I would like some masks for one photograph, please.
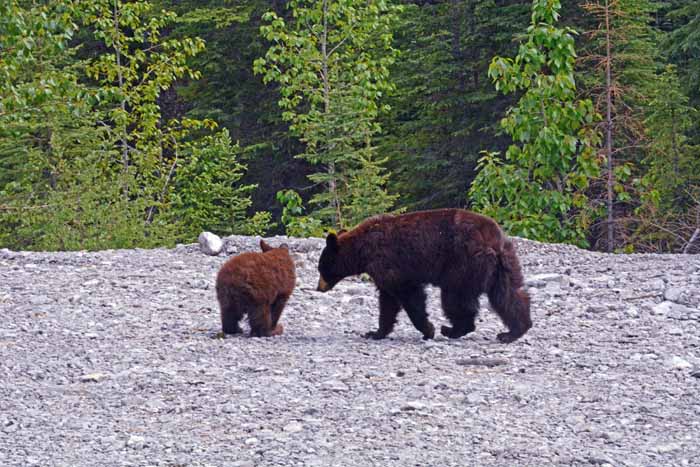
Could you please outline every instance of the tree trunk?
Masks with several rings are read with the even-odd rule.
[[[606,0],[605,6],[606,46],[606,129],[606,144],[607,174],[607,251],[611,253],[614,249],[614,182],[612,140],[613,136],[612,127],[612,63],[610,28],[610,8],[608,0]]]
[[[328,25],[327,20],[328,0],[323,0],[323,31],[321,43],[322,60],[323,60],[322,66],[324,93],[324,116],[328,117],[330,110],[330,84],[328,72],[328,64],[329,60],[327,39],[328,41]],[[328,188],[331,196],[331,206],[335,213],[334,223],[337,227],[342,228],[342,218],[335,174],[336,170],[335,163],[330,161],[327,168],[329,176]]]

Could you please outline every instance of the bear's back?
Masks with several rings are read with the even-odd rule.
[[[384,275],[400,277],[402,281],[421,283],[440,283],[448,270],[482,269],[476,263],[495,260],[495,255],[502,250],[505,238],[498,224],[488,217],[462,209],[440,209],[396,215],[386,215],[370,218],[345,235],[352,239],[354,250],[365,257],[365,262],[376,276]]]
[[[256,301],[265,301],[274,300],[279,294],[290,295],[294,287],[296,278],[294,264],[287,250],[282,248],[277,248],[264,253],[258,252],[246,252],[231,258],[223,265],[217,276],[217,289],[226,288],[232,293],[244,294],[252,298]]]

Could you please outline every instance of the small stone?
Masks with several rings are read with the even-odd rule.
[[[654,449],[657,453],[663,454],[675,451],[681,450],[682,448],[681,444],[676,442],[672,442],[670,443],[664,444],[656,446]]]
[[[678,356],[675,356],[670,359],[668,363],[669,365],[672,369],[685,369],[692,368],[693,365],[689,362],[682,358]]]
[[[133,449],[140,449],[144,448],[146,444],[145,439],[144,437],[135,435],[131,435],[127,441],[126,446]]]
[[[683,289],[676,287],[672,287],[667,289],[664,291],[664,299],[673,302],[678,302],[681,298],[683,293]]]
[[[606,305],[596,304],[591,304],[586,307],[586,312],[588,313],[597,314],[605,312],[609,309]]]
[[[45,295],[34,295],[36,296],[31,296],[29,299],[29,303],[32,305],[44,305],[52,303],[54,301]]]
[[[425,404],[419,401],[409,401],[401,407],[401,410],[406,411],[411,411],[422,410],[426,408]]]
[[[364,306],[367,302],[368,301],[367,297],[359,296],[353,296],[355,297],[351,297],[348,301],[348,304],[356,306]]]
[[[303,426],[301,423],[295,422],[290,422],[290,423],[286,425],[283,427],[283,431],[291,433],[295,433],[303,431]]]
[[[483,402],[484,401],[483,397],[478,394],[472,393],[470,393],[465,397],[464,402],[470,405],[477,405]]]
[[[525,282],[528,287],[543,288],[547,287],[548,283],[554,282],[558,283],[562,283],[564,277],[560,274],[548,273],[541,274],[533,275],[528,277]]]
[[[251,438],[248,438],[243,442],[247,445],[254,445],[258,443],[259,441],[258,439],[254,437],[249,437]]]
[[[327,380],[322,383],[322,387],[325,389],[340,392],[349,390],[349,388],[346,384],[341,381],[337,380]]]
[[[652,313],[658,315],[666,315],[670,311],[673,304],[674,303],[669,301],[665,301],[658,304],[654,305],[652,309]]]
[[[83,382],[99,382],[107,378],[107,375],[102,373],[90,373],[92,374],[87,374],[80,377],[80,381]]]
[[[223,243],[220,237],[210,232],[202,232],[198,238],[199,245],[202,252],[208,255],[215,256],[219,254],[223,248]]]

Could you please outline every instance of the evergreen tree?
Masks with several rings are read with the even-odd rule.
[[[322,207],[313,213],[336,227],[352,226],[368,215],[387,211],[396,198],[388,194],[384,186],[386,175],[382,166],[385,160],[376,156],[372,139],[380,129],[376,119],[381,110],[380,99],[392,88],[388,76],[388,67],[394,60],[391,29],[396,9],[387,1],[366,2],[362,1],[300,0],[288,2],[294,19],[289,23],[272,11],[264,16],[269,24],[261,28],[262,35],[272,44],[264,57],[255,61],[255,71],[264,74],[265,82],[277,81],[281,84],[279,105],[284,110],[283,118],[291,123],[290,129],[307,147],[301,156],[314,164],[321,165],[325,170],[312,174],[309,179],[327,188],[312,198],[311,202]]]
[[[690,98],[690,104],[696,108],[700,105],[700,3],[695,0],[673,0],[664,3],[667,7],[661,26],[669,31],[662,43],[662,48],[677,67],[682,87]],[[696,128],[696,134],[700,135],[700,128]]]
[[[512,37],[527,27],[530,0],[487,1],[479,0],[450,0],[437,2],[409,1],[401,13],[395,34],[396,47],[401,51],[400,59],[391,66],[391,75],[397,89],[389,96],[390,112],[380,116],[383,130],[378,151],[389,159],[388,166],[392,173],[389,185],[393,192],[400,193],[399,206],[414,210],[438,207],[465,205],[464,192],[474,178],[480,151],[488,149],[505,150],[509,141],[499,128],[498,122],[508,106],[515,102],[514,96],[498,94],[487,77],[488,66],[493,56],[501,54],[513,54],[518,46]]]
[[[584,74],[584,82],[596,105],[596,109],[603,115],[604,145],[602,152],[606,160],[604,200],[597,199],[605,207],[606,219],[603,229],[593,233],[594,243],[611,251],[626,243],[634,222],[630,215],[635,197],[630,195],[634,188],[628,184],[633,173],[639,177],[639,164],[645,154],[645,139],[644,118],[646,101],[653,91],[656,78],[656,59],[658,55],[655,43],[656,34],[651,25],[652,14],[656,11],[655,2],[648,0],[603,0],[584,4],[583,8],[592,14],[598,21],[597,27],[589,32],[592,38],[584,55],[583,64],[593,64],[593,73]],[[600,193],[599,185],[594,183],[593,194]]]

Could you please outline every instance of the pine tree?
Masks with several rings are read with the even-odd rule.
[[[380,130],[377,120],[383,95],[391,89],[387,68],[394,60],[391,29],[395,8],[387,1],[367,2],[363,1],[297,0],[289,3],[293,18],[289,23],[272,11],[264,17],[269,24],[261,28],[262,35],[272,44],[264,57],[255,61],[255,70],[264,75],[265,82],[280,82],[281,98],[278,103],[283,110],[283,118],[291,123],[290,129],[307,147],[301,156],[312,163],[324,167],[323,171],[312,174],[309,179],[327,188],[312,198],[311,202],[322,207],[313,213],[332,225],[339,227],[352,226],[368,214],[387,211],[396,199],[387,193],[384,184],[383,160],[376,157],[372,139]]]
[[[603,229],[593,233],[594,243],[598,247],[603,246],[610,252],[627,243],[630,231],[634,229],[634,220],[630,216],[636,196],[631,195],[635,188],[629,184],[633,174],[639,176],[639,163],[644,158],[646,145],[644,123],[645,105],[654,88],[656,77],[656,60],[658,54],[655,42],[655,32],[651,25],[652,14],[656,11],[656,5],[651,0],[600,0],[584,4],[583,8],[594,16],[599,21],[597,27],[588,33],[591,37],[582,62],[594,72],[584,75],[585,86],[596,104],[596,110],[603,115],[604,144],[602,154],[606,161],[604,190],[595,183],[592,190],[594,194],[604,192],[604,201],[599,201],[604,207],[606,218]]]

